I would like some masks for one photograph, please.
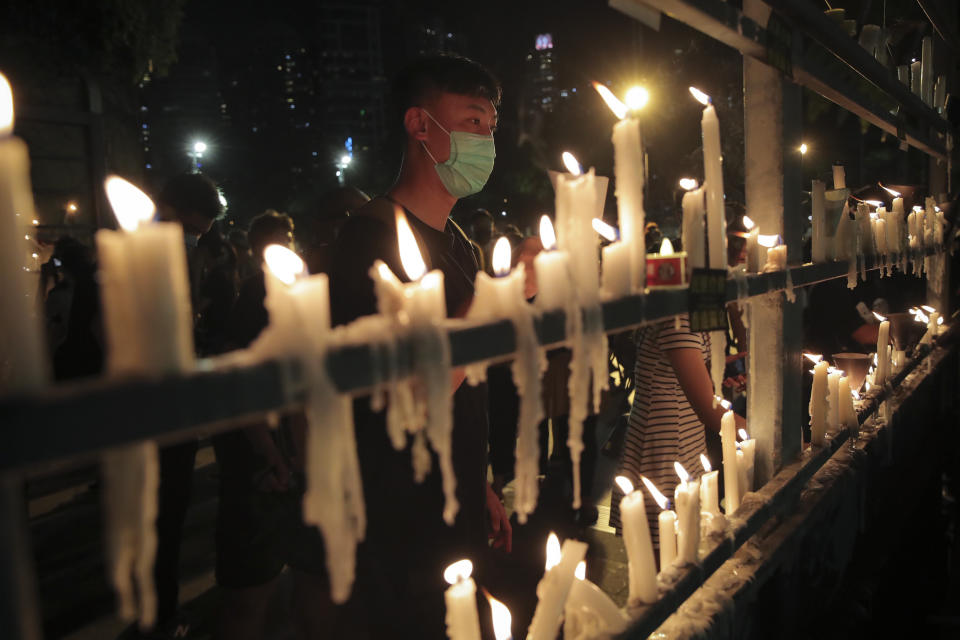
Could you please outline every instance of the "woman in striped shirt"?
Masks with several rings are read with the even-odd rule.
[[[690,331],[688,315],[684,314],[675,318],[642,327],[636,331],[637,358],[635,365],[635,392],[620,465],[620,473],[639,486],[641,474],[650,479],[664,495],[671,497],[679,480],[673,463],[678,460],[693,477],[701,474],[700,453],[706,453],[704,427],[719,433],[723,408],[714,404],[714,391],[709,372],[710,336],[706,333]],[[658,505],[648,496],[645,502],[654,545],[658,547]],[[619,504],[622,494],[615,485],[611,505],[611,526],[621,531]],[[738,427],[745,425],[743,419],[737,415]]]

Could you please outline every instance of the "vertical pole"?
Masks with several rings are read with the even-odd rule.
[[[800,164],[800,89],[783,78],[777,70],[761,62],[744,57],[745,192],[747,213],[758,225],[762,234],[781,234],[788,248],[788,263],[795,264],[802,261],[800,240],[802,221],[799,210]],[[801,434],[800,365],[799,359],[802,328],[799,304],[786,302],[781,293],[750,301],[748,404],[748,427],[757,444],[755,477],[757,485],[763,485],[781,466],[799,455]],[[744,0],[744,14],[760,24],[766,24],[771,10],[759,0]]]
[[[15,640],[41,640],[41,630],[36,599],[36,583],[33,570],[32,552],[30,548],[26,527],[22,485],[18,478],[0,475],[0,638]]]

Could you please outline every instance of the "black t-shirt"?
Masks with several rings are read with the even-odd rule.
[[[387,435],[384,414],[371,412],[367,398],[355,401],[355,423],[368,517],[367,541],[361,549],[361,569],[365,564],[397,585],[402,582],[411,591],[441,586],[443,566],[467,556],[477,560],[486,540],[485,499],[487,435],[486,387],[473,387],[464,382],[454,395],[453,461],[460,507],[454,527],[449,527],[442,521],[443,495],[436,456],[429,475],[421,485],[414,484],[409,446],[402,451],[394,450]],[[408,281],[400,263],[395,227],[391,223],[394,204],[384,197],[374,199],[351,216],[339,235],[330,272],[331,313],[335,324],[342,324],[376,312],[376,300],[369,270],[375,260],[382,259],[401,280]],[[478,265],[468,240],[450,220],[443,231],[432,228],[406,212],[429,267],[443,271],[448,317],[462,316],[471,304]]]

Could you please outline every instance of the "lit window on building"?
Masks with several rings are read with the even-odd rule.
[[[547,33],[545,34],[540,34],[536,36],[535,45],[535,50],[544,50],[553,49],[552,34]]]

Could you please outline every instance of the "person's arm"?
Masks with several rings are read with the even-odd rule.
[[[260,488],[267,491],[284,491],[289,487],[290,473],[289,465],[269,433],[269,427],[264,423],[258,423],[241,429],[257,453],[264,457],[268,465],[269,472],[265,474],[261,481]]]
[[[487,508],[490,516],[491,532],[490,536],[493,540],[493,548],[501,548],[508,553],[512,551],[512,528],[505,507],[489,483],[486,483],[486,496]]]

